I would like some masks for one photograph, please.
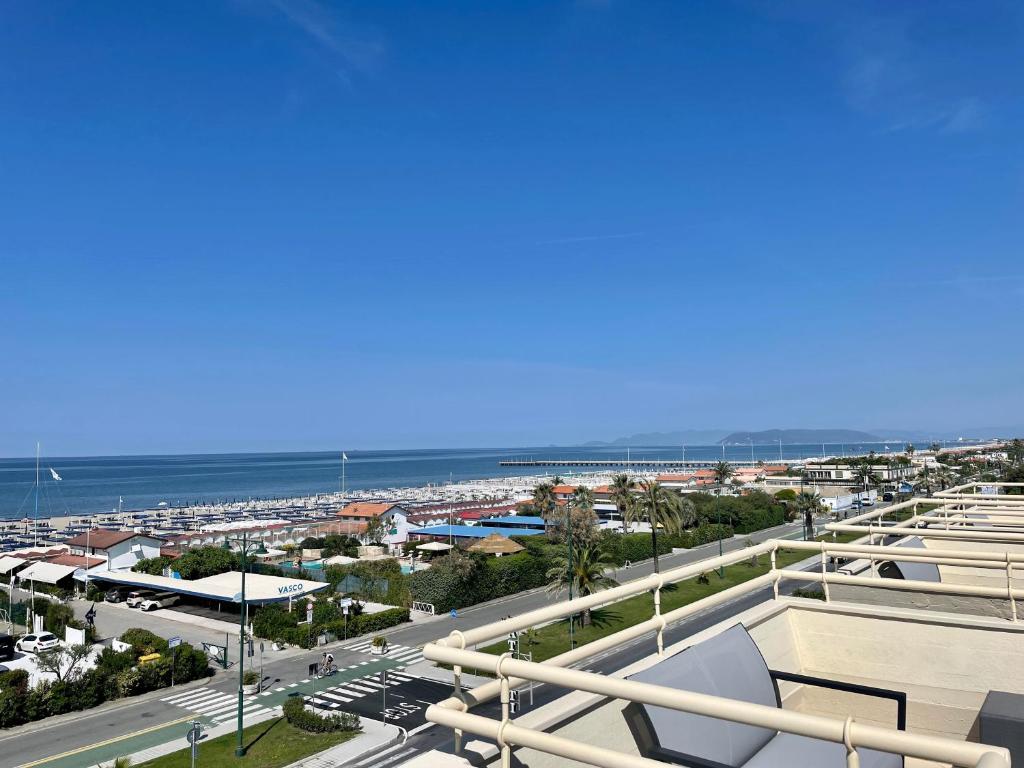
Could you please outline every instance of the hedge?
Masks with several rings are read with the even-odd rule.
[[[430,568],[417,572],[410,577],[410,592],[414,600],[432,604],[438,613],[469,606],[547,584],[546,574],[550,566],[551,557],[561,551],[561,547],[548,543],[540,550],[535,543],[532,550],[498,558],[480,555],[468,555],[458,552],[434,559]],[[534,554],[543,551],[544,555]]]
[[[409,608],[394,608],[371,614],[348,615],[347,621],[336,608],[332,613],[320,607],[320,600],[314,606],[313,626],[298,623],[300,619],[305,620],[305,612],[296,610],[290,613],[278,605],[271,605],[260,608],[253,614],[252,627],[255,635],[273,641],[282,641],[305,648],[313,647],[319,634],[330,631],[340,637],[346,634],[350,638],[369,633],[379,632],[409,621]]]
[[[324,715],[307,709],[304,700],[301,696],[294,696],[287,699],[282,708],[284,716],[289,723],[300,730],[312,733],[326,733],[342,731],[359,732],[362,728],[359,717],[351,713],[338,712]]]

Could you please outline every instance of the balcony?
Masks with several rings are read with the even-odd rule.
[[[1017,622],[1017,605],[1024,594],[1012,571],[1024,558],[1014,553],[811,542],[770,541],[741,551],[658,574],[598,594],[550,606],[479,629],[455,632],[423,649],[426,658],[452,665],[457,691],[464,667],[483,670],[497,678],[429,708],[427,718],[453,730],[452,749],[421,755],[408,766],[489,765],[564,768],[587,765],[622,768],[680,765],[802,765],[812,753],[816,765],[1009,767],[1011,754],[1003,746],[980,744],[981,711],[991,691],[1024,696],[1024,625]],[[580,611],[646,592],[651,594],[651,619],[539,663],[472,650],[516,631],[565,618]],[[661,613],[661,592],[668,586],[721,566],[741,562],[753,555],[767,556],[773,566],[768,573],[670,612]],[[934,580],[882,578],[878,565],[896,560],[917,566],[982,572],[992,584],[961,584]],[[766,599],[666,647],[666,628],[742,599],[763,594]],[[636,642],[649,644],[650,654],[606,676],[577,669]],[[513,713],[513,692],[531,683],[557,688],[565,694],[524,713]],[[784,592],[797,582],[819,586],[825,600],[788,597]],[[810,558],[790,568],[776,568],[777,553],[794,550]],[[831,564],[840,560],[869,562],[864,574],[837,573]],[[1002,607],[980,614],[956,609],[960,600]],[[848,588],[883,596],[871,602],[840,595]],[[761,695],[747,695],[741,683],[758,676]],[[755,734],[744,749],[722,746],[745,741],[734,734]],[[651,726],[657,720],[661,729],[652,738]],[[754,670],[737,676],[733,667]],[[769,684],[776,696],[764,697]]]

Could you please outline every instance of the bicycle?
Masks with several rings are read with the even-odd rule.
[[[334,674],[338,669],[336,665],[332,663],[328,663],[324,664],[321,664],[318,669],[317,676],[319,678],[327,677]]]

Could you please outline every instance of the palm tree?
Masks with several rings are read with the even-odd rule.
[[[588,509],[592,509],[594,505],[594,494],[592,490],[585,486],[578,486],[573,493],[572,504],[578,508]]]
[[[877,484],[879,480],[874,474],[870,462],[865,461],[856,465],[853,471],[853,480],[862,486],[864,494],[867,492],[869,485]]]
[[[812,528],[814,514],[821,511],[822,503],[820,495],[815,491],[801,491],[794,500],[794,504],[803,521],[806,537],[806,532]]]
[[[936,455],[941,451],[942,447],[940,443],[936,442],[932,442],[929,447],[929,450]]]
[[[936,472],[936,479],[940,486],[940,490],[945,490],[954,483],[954,477],[952,473],[948,468],[940,467]]]
[[[554,484],[544,482],[537,485],[534,489],[531,501],[531,505],[534,511],[548,523],[557,507],[557,501],[554,492]]]
[[[714,472],[716,483],[723,486],[727,484],[728,481],[734,473],[732,466],[728,462],[722,461],[718,461],[714,468]]]
[[[572,497],[565,506],[566,516],[566,529],[567,535],[577,542],[592,541],[597,521],[594,511],[594,494],[592,490],[584,486],[578,486],[574,492]]]
[[[657,531],[659,526],[664,529],[666,533],[677,533],[681,530],[680,511],[680,496],[662,486],[656,481],[645,481],[640,484],[641,493],[639,497],[636,512],[647,520],[651,528],[654,569],[655,573],[659,571],[659,564],[657,544]]]
[[[921,481],[925,489],[926,496],[931,496],[931,473],[927,462],[922,469],[921,477]]]
[[[549,582],[548,590],[553,594],[558,594],[567,589],[578,597],[585,596],[618,585],[617,581],[606,574],[606,571],[615,566],[608,552],[602,552],[593,542],[587,542],[573,547],[572,557],[556,557],[546,575]],[[591,625],[591,609],[585,609],[582,614],[581,626]]]
[[[612,480],[610,497],[615,504],[622,519],[623,533],[628,533],[628,520],[631,515],[631,511],[635,504],[636,500],[633,492],[636,487],[636,483],[627,474],[623,473],[614,476]]]
[[[905,452],[909,458],[912,458],[916,450],[915,446],[911,443],[907,443],[905,447]]]
[[[679,507],[678,511],[680,527],[684,529],[688,529],[694,527],[698,522],[698,516],[696,507],[693,501],[685,496],[679,496]]]
[[[1024,462],[1024,441],[1018,438],[1012,440],[1007,449],[1008,455],[1012,463],[1017,464]]]

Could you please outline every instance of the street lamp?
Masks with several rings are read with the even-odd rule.
[[[244,663],[245,653],[245,634],[246,611],[245,588],[246,558],[248,554],[266,554],[267,550],[263,546],[261,541],[250,543],[248,539],[248,532],[243,532],[240,538],[225,538],[223,548],[228,551],[232,550],[232,542],[236,543],[241,557],[241,587],[239,595],[240,603],[239,669],[237,716],[237,728],[238,742],[235,752],[235,757],[245,757],[246,751],[243,742],[243,709],[244,705],[243,692]]]

